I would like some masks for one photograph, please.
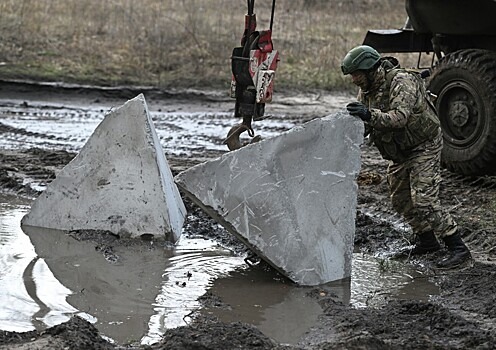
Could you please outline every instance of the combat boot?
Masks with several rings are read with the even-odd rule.
[[[459,233],[457,231],[455,234],[448,236],[442,238],[447,247],[449,251],[449,256],[437,263],[437,268],[443,268],[447,269],[456,267],[467,261],[471,258],[471,254],[469,250],[463,241]]]
[[[440,245],[433,231],[430,231],[423,233],[418,236],[418,242],[412,247],[407,247],[401,251],[401,256],[416,256],[425,254],[437,251],[440,249]]]

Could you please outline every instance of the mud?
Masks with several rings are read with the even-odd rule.
[[[416,278],[429,280],[439,286],[439,294],[428,299],[396,300],[388,296],[386,291],[377,290],[363,307],[353,307],[326,285],[311,288],[308,293],[324,310],[316,325],[300,338],[296,345],[279,344],[253,326],[240,322],[223,322],[214,316],[191,314],[189,325],[167,330],[161,341],[150,345],[126,344],[114,344],[103,338],[92,324],[75,316],[69,321],[45,330],[20,333],[0,331],[0,349],[267,349],[494,349],[496,333],[496,264],[495,232],[496,228],[496,179],[490,177],[468,178],[444,172],[440,198],[459,223],[462,235],[473,254],[474,260],[455,270],[436,270],[433,264],[445,254],[445,250],[417,259],[393,260],[394,251],[412,241],[410,230],[393,212],[388,201],[385,179],[385,164],[374,149],[364,145],[362,170],[359,177],[359,188],[355,246],[356,251],[374,255],[385,271],[394,269],[396,264],[408,264],[423,273]],[[50,182],[61,168],[75,156],[75,152],[62,149],[33,148],[21,149],[3,147],[0,151],[0,186],[2,191],[19,196],[33,198],[39,193],[37,187]],[[106,91],[77,87],[4,86],[1,90],[3,102],[11,100],[14,106],[23,103],[28,106],[41,98],[62,104],[66,101],[82,104],[95,103],[111,104],[123,99],[134,97],[135,91],[131,89]],[[274,106],[274,111],[283,114],[294,123],[301,123],[327,114],[342,107],[341,102],[350,97],[342,96],[332,99],[321,93],[298,94],[280,92],[281,103]],[[149,93],[151,104],[163,105],[170,109],[195,109],[228,110],[232,102],[216,92]],[[196,215],[185,223],[194,234],[213,239],[241,254],[249,254],[243,244],[223,230],[197,207],[186,200],[187,209]],[[202,161],[218,156],[226,150],[208,148],[187,154],[167,155],[172,171],[176,173]],[[114,246],[127,246],[125,241],[89,232],[72,232],[74,238],[92,241],[111,260]],[[210,291],[199,299],[205,307],[222,309],[231,307],[223,298]],[[29,131],[7,125],[0,120],[0,134],[4,137],[21,137]],[[270,269],[262,263],[253,268]],[[222,137],[217,136],[213,143],[221,141]]]

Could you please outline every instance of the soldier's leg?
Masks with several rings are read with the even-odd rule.
[[[388,180],[393,208],[404,217],[406,221],[410,224],[417,239],[414,247],[408,247],[401,252],[401,256],[410,255],[419,255],[439,250],[440,246],[427,220],[420,215],[414,205],[412,193],[412,189],[410,185],[410,167],[409,162],[402,164],[392,164],[388,169]]]
[[[441,154],[441,144],[440,139],[426,146],[424,150],[415,157],[411,158],[411,181],[410,183],[413,197],[412,201],[415,209],[420,217],[427,222],[437,235],[442,238],[454,234],[457,230],[457,225],[449,212],[442,207],[439,198],[439,188],[441,180],[440,158]]]
[[[414,233],[418,235],[431,230],[429,223],[423,217],[419,215],[414,205],[412,198],[412,189],[410,185],[410,171],[407,163],[403,164],[391,164],[388,169],[387,177],[390,193],[391,202],[394,209],[397,212],[409,223],[412,228]]]
[[[439,187],[441,179],[440,170],[440,160],[442,144],[442,138],[440,137],[426,147],[421,154],[412,159],[411,182],[412,193],[414,193],[413,204],[417,211],[430,225],[436,234],[440,236],[446,244],[450,252],[449,256],[438,263],[438,267],[447,268],[455,267],[470,259],[471,255],[469,250],[463,242],[457,230],[457,224],[447,210],[442,207],[439,198]]]

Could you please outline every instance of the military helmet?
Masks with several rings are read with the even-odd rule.
[[[367,70],[373,67],[379,61],[381,57],[379,53],[373,48],[369,46],[365,45],[361,45],[354,48],[349,51],[343,60],[341,65],[341,69],[344,75],[350,74],[358,70]]]

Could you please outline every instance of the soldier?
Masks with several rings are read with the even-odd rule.
[[[458,266],[471,258],[470,252],[462,240],[455,222],[449,213],[442,208],[438,197],[440,181],[440,160],[443,140],[439,119],[426,91],[424,83],[418,73],[409,70],[401,69],[397,59],[392,57],[381,57],[377,51],[369,46],[361,45],[350,50],[341,64],[343,75],[351,75],[353,83],[359,87],[358,102],[353,102],[347,105],[348,112],[364,121],[366,133],[381,153],[382,157],[390,161],[387,173],[387,178],[393,208],[410,224],[416,237],[416,242],[413,248],[408,248],[405,252],[411,255],[419,255],[437,251],[440,247],[437,237],[442,238],[450,254],[437,263],[438,268],[452,268]]]

